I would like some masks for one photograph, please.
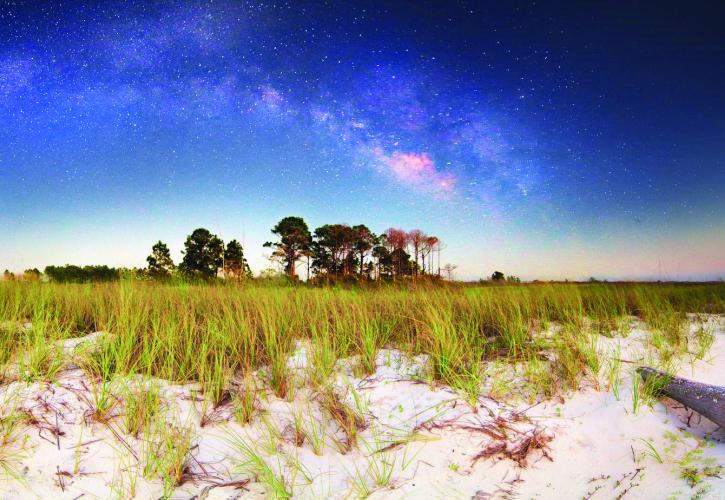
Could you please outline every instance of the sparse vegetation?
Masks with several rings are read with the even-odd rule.
[[[714,329],[704,317],[688,320],[685,311],[725,311],[725,285],[567,284],[518,284],[514,279],[498,285],[431,284],[422,279],[362,287],[272,286],[243,278],[244,261],[221,266],[234,280],[185,283],[171,278],[82,284],[18,280],[0,283],[0,371],[6,380],[32,384],[53,382],[67,365],[84,375],[77,397],[84,405],[85,426],[101,425],[113,432],[128,463],[114,472],[117,490],[135,491],[137,478],[162,482],[165,497],[193,476],[194,462],[195,433],[219,425],[243,425],[253,439],[229,430],[239,471],[264,484],[268,494],[282,498],[292,495],[298,480],[313,482],[299,457],[341,453],[354,463],[348,477],[353,493],[363,496],[390,485],[397,471],[411,464],[395,452],[397,446],[405,447],[413,430],[388,441],[382,438],[364,395],[338,378],[374,379],[380,369],[397,370],[414,357],[421,361],[409,375],[413,383],[447,388],[451,397],[477,415],[486,396],[505,400],[520,397],[533,402],[556,396],[562,398],[581,388],[610,390],[620,399],[620,386],[629,379],[621,373],[631,354],[621,352],[627,335],[639,336],[649,348],[637,359],[666,373],[673,373],[679,359],[704,359],[714,341]],[[643,380],[632,372],[630,413],[639,414],[645,404],[652,405],[665,377]],[[179,424],[161,387],[166,384],[190,384],[189,406],[193,423]],[[7,475],[14,475],[19,420],[9,419],[5,411],[0,465]],[[687,483],[704,489],[717,464],[695,469],[685,463],[681,476]],[[651,441],[641,440],[640,453],[659,464],[666,460]],[[59,425],[29,413],[31,422],[59,440]],[[157,275],[170,268],[163,248],[156,246]],[[504,454],[526,460],[499,443],[479,455]],[[281,420],[266,410],[273,403],[287,405],[287,416]],[[73,474],[81,474],[81,451],[74,450]],[[485,431],[505,441],[506,425]],[[398,404],[395,417],[409,410]],[[358,266],[353,269],[358,276],[366,270]],[[373,251],[359,247],[361,256]]]
[[[0,404],[0,478],[7,479],[23,480],[19,470],[18,463],[23,454],[22,430],[21,425],[24,419],[24,415],[16,410],[16,406],[18,402],[17,395],[13,394],[9,395],[6,394]]]
[[[124,429],[127,434],[137,438],[144,429],[148,429],[150,424],[159,412],[161,404],[161,397],[159,387],[155,384],[150,382],[145,384],[139,384],[125,388],[123,392],[125,405],[124,414]]]
[[[158,477],[162,480],[164,487],[164,496],[168,498],[173,488],[183,483],[189,471],[189,462],[193,441],[193,431],[191,427],[174,424],[169,424],[164,418],[155,418],[150,420],[144,433],[142,462],[144,476],[148,478]]]
[[[83,354],[81,363],[90,374],[108,381],[114,375],[138,373],[175,381],[199,381],[214,407],[227,397],[231,377],[266,365],[269,383],[277,395],[285,397],[292,383],[287,363],[295,339],[310,340],[311,376],[321,386],[339,358],[358,355],[363,373],[373,372],[377,350],[387,346],[399,347],[412,354],[430,354],[433,379],[457,388],[473,397],[482,377],[481,362],[531,360],[528,372],[535,378],[547,367],[558,374],[558,381],[543,383],[542,387],[573,387],[585,376],[596,382],[603,362],[596,348],[595,325],[616,324],[626,314],[638,316],[655,326],[652,341],[664,363],[687,350],[688,341],[694,344],[700,357],[713,341],[705,326],[689,339],[681,311],[697,310],[725,311],[725,285],[539,285],[496,287],[450,287],[403,290],[393,287],[353,290],[251,286],[244,287],[191,285],[161,286],[140,282],[101,284],[62,284],[14,281],[0,284],[0,342],[8,349],[3,352],[4,370],[16,358],[23,378],[51,380],[64,361],[54,341],[100,330],[107,333],[95,348]],[[556,335],[538,336],[537,325],[560,324]],[[554,358],[541,357],[542,350],[555,353]],[[15,326],[30,323],[32,328]]]
[[[280,473],[271,467],[260,453],[255,447],[252,441],[237,434],[229,433],[228,438],[230,446],[238,453],[239,459],[237,466],[238,470],[253,475],[258,481],[264,485],[267,492],[271,498],[279,499],[290,498],[290,492],[288,487]]]

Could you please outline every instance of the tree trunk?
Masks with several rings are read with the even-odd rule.
[[[641,367],[636,370],[646,382],[651,377],[662,377],[664,386],[659,390],[661,394],[669,397],[694,410],[721,427],[725,427],[725,387],[700,383],[677,377],[672,377],[660,371],[647,367]]]
[[[296,255],[293,253],[289,253],[288,256],[288,273],[291,278],[295,278],[296,276]]]

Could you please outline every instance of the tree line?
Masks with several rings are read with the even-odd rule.
[[[278,264],[291,281],[299,280],[299,266],[305,266],[307,279],[313,283],[329,283],[335,281],[388,281],[428,279],[440,279],[442,270],[451,281],[455,266],[448,264],[441,268],[440,259],[442,244],[439,238],[417,229],[407,231],[396,228],[390,228],[377,235],[365,225],[325,224],[311,231],[302,217],[290,216],[282,219],[270,230],[276,239],[265,243],[264,247],[273,249],[269,260]],[[45,267],[44,273],[48,280],[59,282],[90,282],[113,281],[125,277],[162,281],[175,278],[210,281],[220,278],[235,281],[251,280],[252,274],[242,246],[235,238],[225,244],[221,238],[204,228],[197,228],[185,240],[182,260],[178,265],[173,261],[168,245],[161,241],[155,242],[146,260],[147,266],[141,269],[111,268],[105,265],[85,266],[70,265]],[[25,280],[40,280],[43,274],[37,269],[28,269],[21,277]],[[16,279],[15,275],[6,270],[3,279]]]
[[[185,240],[182,260],[178,266],[174,263],[168,246],[160,240],[152,246],[150,255],[146,258],[147,266],[141,269],[113,268],[103,265],[78,266],[69,264],[62,266],[48,265],[42,273],[37,269],[27,269],[20,278],[6,269],[3,274],[4,280],[14,280],[19,278],[28,281],[41,280],[43,273],[48,280],[63,283],[75,283],[117,281],[122,277],[162,281],[177,278],[208,281],[221,277],[230,280],[240,281],[252,277],[251,270],[245,257],[242,245],[236,240],[232,240],[225,244],[220,238],[204,228],[197,228]]]
[[[328,281],[344,279],[373,280],[396,280],[406,278],[416,279],[423,276],[440,277],[440,252],[442,247],[440,239],[417,229],[408,232],[391,227],[378,236],[365,225],[326,224],[311,231],[303,218],[291,216],[284,218],[273,227],[272,232],[278,239],[264,243],[265,247],[273,248],[272,259],[281,263],[287,275],[292,279],[298,279],[298,265],[306,265],[308,278]]]
[[[147,266],[141,273],[146,277],[158,280],[169,279],[178,273],[189,279],[197,279],[210,280],[221,276],[227,279],[239,281],[251,278],[252,273],[244,254],[243,246],[234,238],[225,245],[222,239],[205,228],[197,228],[185,239],[182,263],[177,267],[172,260],[168,246],[160,240],[152,248],[152,253],[146,258]]]

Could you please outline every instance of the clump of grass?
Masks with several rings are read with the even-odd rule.
[[[138,477],[138,465],[132,453],[126,447],[121,447],[118,452],[118,460],[110,486],[111,498],[125,499],[130,498],[136,498]],[[77,470],[74,474],[78,474]]]
[[[233,393],[232,400],[233,410],[233,414],[237,422],[242,425],[247,425],[251,423],[253,418],[259,407],[259,390],[253,375],[246,373],[237,391]]]
[[[288,356],[291,351],[293,337],[289,331],[290,324],[287,315],[278,309],[279,305],[268,300],[260,300],[258,304],[259,310],[259,326],[268,365],[270,384],[276,396],[280,398],[286,398],[294,387],[289,383],[292,379],[287,363]]]
[[[336,440],[339,450],[343,453],[348,453],[357,445],[358,433],[367,427],[367,423],[364,418],[337,393],[333,387],[327,386],[319,395],[319,400],[321,408],[328,414],[332,421],[336,423],[339,428],[345,435],[345,440]]]
[[[102,379],[95,379],[90,382],[90,388],[84,381],[82,384],[84,390],[77,393],[78,397],[84,402],[87,408],[84,414],[84,419],[94,421],[101,423],[107,423],[118,415],[117,409],[119,404],[119,398],[114,394],[118,388],[117,384],[111,381]]]
[[[11,395],[5,398],[0,404],[0,473],[7,479],[13,479],[24,483],[19,467],[19,463],[23,456],[23,448],[28,438],[27,434],[23,437],[21,426],[25,416],[17,410],[17,396]]]
[[[309,351],[311,356],[311,362],[308,366],[308,379],[313,387],[318,387],[325,384],[332,374],[338,359],[338,347],[336,337],[332,334],[329,323],[323,322],[319,323],[315,322],[310,325],[311,335],[311,339]]]
[[[84,342],[77,346],[73,358],[88,376],[95,378],[108,379],[115,370],[113,365],[115,361],[114,354],[111,347],[113,341],[107,338],[100,337],[94,342]]]
[[[5,322],[4,324],[0,322],[0,383],[6,383],[11,377],[10,368],[11,360],[14,358],[18,343],[18,339],[20,335],[21,326],[13,322]]]
[[[361,306],[358,301],[353,318],[355,329],[357,334],[354,339],[354,344],[357,351],[360,355],[360,360],[359,367],[363,375],[370,375],[374,373],[376,369],[376,365],[377,355],[380,348],[385,346],[392,334],[392,324],[384,319],[378,311],[370,311]]]
[[[21,354],[18,361],[18,372],[21,379],[28,382],[34,382],[38,381],[49,382],[53,381],[63,366],[64,362],[59,348],[51,345],[36,345],[29,350]]]
[[[653,458],[657,463],[663,463],[662,457],[651,441],[643,438],[639,438],[638,441],[644,444],[645,448],[642,453],[646,456]]]
[[[599,390],[600,386],[599,377],[602,365],[598,351],[597,344],[597,340],[596,336],[589,334],[583,334],[578,341],[578,349],[588,370],[589,374],[596,389]]]
[[[297,447],[302,447],[308,434],[305,432],[304,417],[297,411],[291,408],[290,415],[290,421],[286,429],[286,434],[291,437],[292,443]]]
[[[230,432],[227,435],[228,441],[234,450],[241,456],[241,460],[235,467],[236,470],[253,475],[259,482],[263,484],[271,498],[280,499],[285,499],[291,497],[291,492],[288,488],[283,477],[270,467],[267,462],[257,450],[251,442],[237,434]]]
[[[642,288],[637,291],[640,315],[650,328],[650,343],[660,352],[660,358],[666,362],[670,361],[675,355],[684,353],[687,349],[687,318],[682,310],[676,310],[673,304],[654,292],[653,288]]]
[[[608,389],[611,390],[614,395],[616,400],[620,400],[620,386],[621,356],[621,348],[618,343],[616,350],[612,354],[609,361],[607,379]]]
[[[635,416],[643,403],[649,406],[654,405],[660,395],[662,390],[671,380],[672,376],[668,374],[674,371],[671,364],[660,365],[660,371],[650,374],[643,383],[640,378],[639,370],[633,372],[632,400],[633,404],[633,412]]]
[[[260,419],[264,429],[265,435],[261,436],[259,442],[260,446],[270,455],[276,454],[279,451],[283,436],[275,420],[265,413]]]
[[[563,380],[569,388],[576,389],[581,379],[585,374],[589,373],[597,389],[599,384],[598,377],[601,365],[596,347],[596,343],[588,333],[579,331],[576,326],[571,324],[564,326],[559,334],[555,338],[552,345],[556,353],[556,365]]]
[[[641,395],[641,385],[642,385],[640,377],[638,373],[634,372],[632,375],[632,410],[634,415],[637,415],[641,406],[642,402]]]
[[[230,357],[224,353],[211,347],[207,342],[203,342],[200,348],[199,366],[197,370],[199,381],[203,394],[200,423],[202,427],[213,421],[216,410],[233,399],[231,392],[228,388],[232,377],[233,368],[230,364]],[[221,335],[221,329],[215,327],[213,335]]]
[[[91,387],[91,397],[89,401],[91,405],[89,417],[98,422],[106,422],[115,416],[114,411],[118,403],[118,398],[113,394],[114,388],[111,382],[106,380],[100,380],[93,383]]]
[[[202,346],[200,358],[204,360],[199,369],[199,381],[201,385],[205,400],[211,403],[213,409],[216,409],[231,399],[228,388],[232,373],[232,368],[227,364],[228,362],[223,353],[218,352],[211,354],[207,353],[208,346]]]
[[[508,351],[510,357],[517,358],[523,356],[529,348],[531,327],[528,315],[528,310],[529,304],[524,301],[518,300],[513,296],[508,296],[505,300],[501,300],[494,309],[491,317],[493,325],[497,326],[500,341]]]
[[[326,436],[327,426],[325,418],[316,418],[313,412],[311,405],[308,402],[307,411],[307,419],[304,419],[302,423],[302,430],[305,437],[316,455],[322,456],[324,452],[326,441]]]
[[[0,447],[0,474],[6,478],[4,479],[12,479],[25,484],[25,481],[19,468],[20,462],[23,458],[24,454],[22,449],[15,449],[8,447]]]
[[[514,387],[513,380],[510,375],[511,367],[503,362],[502,360],[494,360],[487,365],[487,375],[491,378],[490,387],[490,395],[495,399],[500,399],[513,393]],[[547,373],[552,373],[549,369]]]
[[[61,346],[57,343],[66,335],[53,319],[37,313],[33,319],[33,326],[21,329],[17,359],[18,378],[27,382],[52,382],[65,364]]]
[[[370,375],[374,373],[376,368],[376,360],[379,347],[376,333],[367,320],[360,327],[357,338],[357,348],[360,353],[360,361],[359,365],[362,375]]]
[[[710,350],[714,342],[715,338],[714,328],[710,325],[707,325],[700,323],[694,334],[694,337],[696,345],[695,358],[700,360],[704,358]]]
[[[395,458],[391,453],[383,452],[379,454],[374,453],[365,458],[367,466],[363,472],[356,468],[351,478],[354,490],[358,498],[365,498],[371,495],[375,488],[381,488],[389,485],[394,471],[395,463]],[[372,482],[373,488],[367,483]]]
[[[484,369],[482,363],[485,345],[481,338],[476,321],[472,319],[464,324],[457,327],[456,322],[453,318],[454,311],[446,308],[441,308],[431,303],[426,309],[425,321],[422,330],[424,334],[422,338],[426,351],[430,356],[430,368],[434,379],[461,391],[469,403],[475,407],[479,396],[484,374]]]
[[[537,353],[529,354],[524,366],[524,375],[529,383],[529,399],[532,400],[536,399],[537,395],[542,394],[547,397],[552,396],[556,391],[556,384],[555,375],[552,370],[549,361],[544,359]],[[496,383],[498,384],[493,390],[498,394],[506,393],[502,391],[508,390],[509,383],[502,381],[500,376]]]
[[[388,445],[390,444],[380,433],[375,433],[372,438],[372,443],[365,442],[363,443],[368,453],[366,459],[368,467],[366,473],[368,478],[372,479],[374,485],[378,487],[385,487],[390,483],[396,464],[396,455],[393,453]]]
[[[164,483],[164,495],[167,499],[175,487],[183,483],[189,474],[189,462],[193,441],[193,431],[191,426],[182,426],[169,424],[157,415],[147,426],[144,443],[142,447],[143,471],[144,477],[150,478],[159,477]]]
[[[158,385],[151,382],[145,384],[141,383],[134,387],[129,387],[125,390],[124,397],[125,407],[123,423],[125,432],[133,437],[138,438],[140,434],[144,429],[148,429],[150,424],[159,413],[161,405],[161,398],[160,389]]]

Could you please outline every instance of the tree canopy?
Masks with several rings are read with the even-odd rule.
[[[285,271],[292,277],[290,263],[306,255],[311,261],[311,272],[315,274],[317,279],[323,279],[327,282],[339,279],[396,279],[400,277],[414,277],[424,275],[438,275],[433,268],[433,253],[440,250],[440,240],[434,236],[429,236],[419,230],[409,232],[392,227],[379,237],[363,224],[351,226],[343,223],[325,224],[315,229],[311,236],[305,225],[301,230],[299,224],[304,223],[300,218],[290,217],[281,221],[271,232],[282,235],[281,242],[264,244],[276,248],[276,254],[285,264]],[[290,257],[290,250],[285,242],[299,242],[294,256]],[[411,259],[410,248],[411,244],[415,258]]]
[[[242,245],[235,239],[228,243],[224,252],[224,272],[225,276],[236,280],[240,280],[251,277],[251,271],[245,257]]]
[[[204,228],[198,228],[191,233],[187,238],[184,245],[185,249],[183,252],[184,256],[179,269],[188,277],[209,280],[215,278],[223,263],[224,245],[220,238]]]
[[[312,240],[309,229],[303,218],[294,216],[284,218],[275,225],[271,232],[279,237],[279,240],[275,242],[266,242],[263,246],[276,248],[273,257],[279,258],[283,261],[286,273],[293,279],[297,278],[296,268],[297,262],[309,251]]]
[[[53,266],[51,265],[44,269],[45,274],[51,281],[65,283],[73,283],[94,282],[113,281],[118,280],[120,275],[118,269],[110,268],[106,265],[86,266],[81,267],[76,265]]]
[[[37,281],[41,279],[41,272],[36,268],[29,268],[31,269],[26,269],[23,274],[23,279],[29,281]]]
[[[358,258],[359,268],[359,274],[362,279],[365,272],[364,258],[378,242],[378,238],[366,225],[360,224],[352,227],[353,237],[353,248]]]
[[[171,257],[169,249],[165,243],[158,241],[152,248],[152,253],[148,256],[146,260],[148,264],[147,271],[148,276],[154,279],[167,279],[171,277],[175,270],[175,265]]]
[[[311,232],[303,217],[289,216],[280,220],[270,231],[277,236],[277,241],[267,242],[263,246],[273,248],[272,260],[281,262],[285,274],[293,280],[297,279],[297,266],[300,260],[307,259],[307,278],[316,281],[324,280],[329,283],[338,280],[363,281],[380,281],[404,279],[441,279],[440,254],[442,246],[438,237],[429,235],[418,229],[408,231],[398,228],[388,228],[378,236],[365,224],[350,225],[343,223],[324,224]],[[176,267],[167,244],[157,240],[146,259],[147,267],[143,269],[110,268],[106,266],[47,266],[45,270],[48,280],[59,282],[78,282],[149,278],[156,280],[165,280],[177,276],[194,279],[213,280],[218,277],[238,281],[253,278],[242,244],[234,238],[225,245],[222,239],[205,228],[197,228],[185,239],[182,262]],[[24,280],[39,280],[42,274],[36,269],[28,269],[20,278]],[[4,280],[15,279],[13,273],[5,271]],[[503,274],[495,272],[492,280],[504,279]],[[449,267],[446,271],[450,280],[452,272]],[[436,269],[433,264],[436,256],[438,264]],[[517,279],[509,276],[510,281]]]

